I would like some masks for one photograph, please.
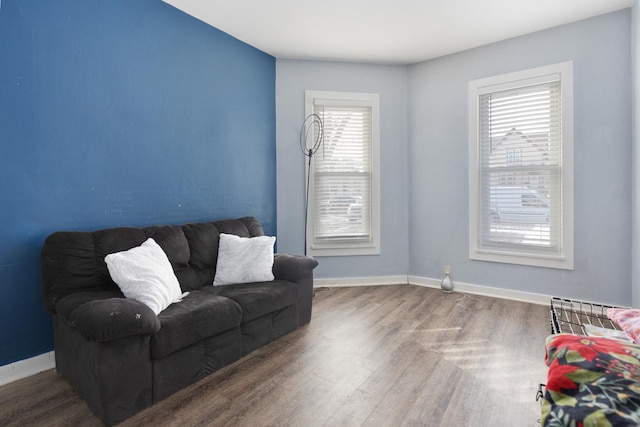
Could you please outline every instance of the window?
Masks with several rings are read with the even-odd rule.
[[[471,259],[565,269],[573,269],[573,101],[572,62],[558,64],[469,82],[469,138],[470,158],[469,181],[469,255]]]
[[[380,254],[379,199],[379,96],[375,94],[307,91],[305,95],[306,115],[317,114],[322,120],[324,127],[324,137],[323,144],[313,157],[310,171],[309,210],[307,233],[307,252],[314,256],[359,255]]]

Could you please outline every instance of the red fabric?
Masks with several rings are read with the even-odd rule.
[[[563,347],[570,351],[577,351],[582,357],[588,361],[592,361],[599,353],[608,353],[625,354],[625,347],[619,341],[601,337],[591,337],[568,334],[553,335],[553,339],[547,343],[547,352],[545,355],[545,361],[550,367],[549,354],[549,347],[559,348]]]
[[[541,425],[547,427],[593,425],[631,426],[640,426],[640,346],[633,343],[613,340],[608,338],[560,334],[547,337],[545,361],[549,368],[541,412]]]
[[[554,359],[549,368],[546,389],[558,392],[562,392],[562,389],[576,389],[578,384],[571,380],[566,375],[579,369],[578,367],[571,365],[560,365],[558,359]]]

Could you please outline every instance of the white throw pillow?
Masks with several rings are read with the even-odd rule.
[[[274,280],[272,269],[274,260],[274,254],[273,250],[276,238],[269,236],[261,236],[250,238],[245,238],[230,234],[221,233],[220,237],[217,264],[213,285],[218,286],[233,284],[270,281]]]
[[[150,307],[156,315],[166,308],[180,297],[182,292],[179,283],[167,256],[160,246],[150,237],[142,245],[129,250],[110,254],[105,257],[108,270],[114,282],[118,285],[125,297],[136,300]]]

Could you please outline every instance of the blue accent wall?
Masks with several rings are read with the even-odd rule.
[[[53,350],[51,321],[41,302],[39,283],[39,253],[46,235],[58,230],[88,230],[123,225],[139,226],[201,221],[254,214],[262,223],[267,234],[276,234],[275,59],[268,55],[157,0],[55,0],[2,0],[0,11],[0,343],[0,366]]]

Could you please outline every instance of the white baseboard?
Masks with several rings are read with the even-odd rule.
[[[440,288],[441,279],[437,279],[415,276],[382,276],[380,277],[340,278],[322,279],[314,279],[314,287],[338,287],[390,285],[407,284],[435,288]],[[492,287],[465,283],[454,281],[454,291],[524,302],[544,305],[548,305],[552,296],[548,295]]]
[[[389,276],[367,277],[345,278],[332,278],[324,279],[314,278],[314,287],[342,287],[365,286],[395,285],[408,283],[408,277],[405,275],[401,275],[397,276]]]
[[[548,295],[492,287],[481,285],[477,285],[454,281],[454,291],[511,300],[525,302],[542,305],[549,305],[552,296]],[[409,284],[428,287],[440,288],[441,284],[441,279],[434,279],[415,276],[408,276],[409,280]]]
[[[55,368],[55,357],[54,350],[28,359],[22,360],[6,365],[0,367],[0,386],[28,377],[47,370]]]

